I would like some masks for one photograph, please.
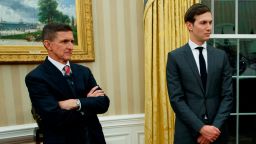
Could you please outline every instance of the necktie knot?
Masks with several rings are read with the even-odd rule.
[[[70,76],[71,72],[70,66],[66,65],[67,66],[64,66],[65,75]]]
[[[198,49],[200,53],[202,53],[203,47],[198,47],[195,49]]]

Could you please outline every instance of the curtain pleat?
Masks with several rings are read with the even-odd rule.
[[[144,13],[144,29],[145,63],[145,144],[169,144],[173,143],[174,125],[174,121],[175,117],[174,113],[171,108],[167,91],[166,76],[166,66],[167,56],[168,52],[173,50],[181,46],[187,42],[189,37],[188,32],[185,26],[184,21],[184,15],[189,6],[199,1],[200,0],[148,0],[145,6]]]

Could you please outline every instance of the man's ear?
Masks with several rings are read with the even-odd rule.
[[[185,23],[189,31],[192,31],[193,29],[193,24],[191,22],[187,22]]]
[[[49,40],[44,40],[43,43],[44,47],[48,50],[51,50],[51,44]]]

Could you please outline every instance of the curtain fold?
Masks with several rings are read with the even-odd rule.
[[[199,1],[200,0],[148,0],[145,6],[144,13],[144,32],[145,66],[145,144],[169,144],[173,143],[174,124],[174,120],[175,116],[171,108],[167,91],[166,76],[166,64],[167,56],[168,52],[177,48],[185,44],[188,40],[188,32],[185,26],[183,18],[185,13],[189,6]]]

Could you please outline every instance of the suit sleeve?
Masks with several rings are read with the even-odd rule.
[[[232,73],[231,68],[228,61],[227,56],[228,55],[224,54],[223,68],[222,77],[222,85],[221,102],[217,113],[213,122],[213,125],[219,128],[223,125],[224,121],[229,117],[232,107],[233,98],[232,91]]]
[[[49,126],[54,127],[58,127],[58,128],[67,126],[72,124],[79,123],[83,118],[79,111],[73,110],[64,110],[60,108],[58,104],[58,100],[55,99],[55,94],[51,91],[51,87],[47,81],[42,78],[38,76],[27,75],[25,79],[26,84],[29,92],[29,94],[32,104],[36,111],[38,113],[45,123],[49,124]]]
[[[177,118],[179,119],[188,126],[192,128],[196,131],[199,132],[202,127],[204,124],[194,113],[189,107],[186,102],[186,98],[185,98],[181,80],[182,80],[181,76],[179,72],[179,67],[175,58],[174,54],[171,51],[168,55],[167,65],[166,74],[167,80],[168,92],[170,100],[171,105],[175,113]]]
[[[87,114],[100,114],[104,113],[108,110],[110,102],[109,97],[105,95],[101,95],[103,96],[93,97],[80,98],[81,106],[82,106],[81,111],[85,112]],[[88,75],[86,79],[85,78],[85,83],[87,88],[84,88],[90,90],[94,87],[98,85],[97,84],[93,76],[93,75],[89,69],[88,70]],[[99,89],[101,89],[100,87]],[[87,93],[86,94],[87,96]]]

